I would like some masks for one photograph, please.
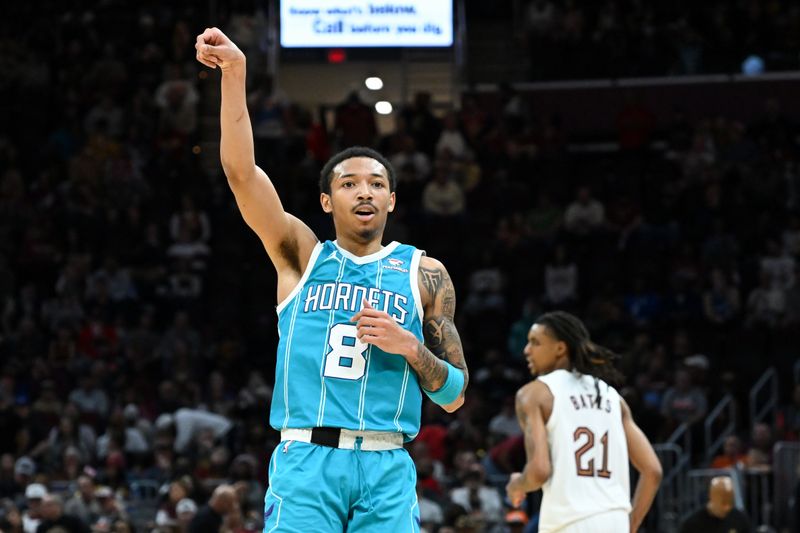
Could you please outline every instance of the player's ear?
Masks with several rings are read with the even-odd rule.
[[[393,212],[395,205],[396,199],[395,192],[391,192],[389,199],[388,213],[389,212]]]
[[[331,213],[333,209],[330,195],[325,193],[320,193],[320,201],[322,208],[325,213]]]
[[[567,347],[565,342],[559,340],[556,344],[556,355],[559,356],[565,356],[567,353]]]

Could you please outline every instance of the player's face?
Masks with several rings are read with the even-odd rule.
[[[381,236],[389,213],[394,210],[395,196],[394,192],[390,192],[388,173],[386,169],[380,162],[368,157],[355,157],[343,161],[334,167],[330,195],[322,193],[321,202],[324,212],[332,213],[337,232],[349,234],[360,240],[368,241]]]
[[[564,357],[566,348],[565,343],[555,338],[546,326],[539,324],[534,324],[529,331],[528,336],[528,342],[525,347],[524,351],[531,373],[537,375],[544,375],[556,369],[560,359]]]

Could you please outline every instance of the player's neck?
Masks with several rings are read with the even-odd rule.
[[[336,241],[339,247],[359,257],[363,257],[378,252],[383,248],[382,243],[382,234],[373,239],[368,241],[357,240],[344,235],[337,235]]]

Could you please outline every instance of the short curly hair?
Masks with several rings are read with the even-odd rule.
[[[391,163],[382,154],[371,148],[360,146],[355,146],[346,149],[336,154],[329,159],[321,170],[319,185],[321,193],[331,194],[331,182],[333,178],[333,170],[336,165],[345,160],[357,157],[365,157],[373,159],[377,161],[383,165],[387,172],[389,181],[389,189],[392,193],[396,188],[396,180],[395,171]]]

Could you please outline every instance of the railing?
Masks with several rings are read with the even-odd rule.
[[[681,517],[685,514],[685,510],[687,505],[686,474],[691,466],[692,452],[692,443],[690,427],[687,423],[682,423],[675,429],[666,442],[666,446],[672,446],[670,454],[674,454],[677,448],[678,455],[668,472],[662,460],[662,467],[664,471],[661,490],[663,490],[665,498],[662,502],[662,507],[658,515],[659,519],[658,531],[677,531]]]
[[[771,418],[768,425],[772,426],[774,422],[774,417],[778,402],[778,381],[777,374],[774,367],[769,367],[752,387],[749,394],[750,425],[753,425],[762,422],[769,416]],[[767,391],[767,395],[762,405],[758,406],[763,398],[765,389]]]
[[[773,518],[774,496],[772,493],[772,481],[773,475],[771,467],[763,469],[745,469],[743,473],[746,491],[746,503],[751,522],[757,527],[771,524]]]
[[[686,423],[682,423],[675,429],[666,442],[668,444],[673,444],[681,447],[684,453],[691,459],[692,453],[692,447],[690,426]]]
[[[718,403],[714,409],[709,413],[704,422],[704,443],[705,449],[704,454],[705,462],[709,463],[722,447],[725,439],[735,431],[736,423],[736,408],[734,400],[731,394],[726,394]],[[713,434],[715,422],[725,414],[727,414],[727,422],[719,434],[714,439]]]
[[[800,480],[800,442],[777,442],[773,449],[774,513],[773,512],[774,524],[779,530],[800,531],[800,524],[796,522],[798,517],[797,508],[800,503],[796,499],[796,489]]]
[[[649,514],[645,523],[647,531],[670,532],[677,531],[680,520],[685,514],[686,502],[686,475],[690,461],[690,455],[683,450],[680,446],[674,443],[663,443],[654,445],[656,453],[662,466],[663,474],[662,482],[656,497],[653,508]]]

